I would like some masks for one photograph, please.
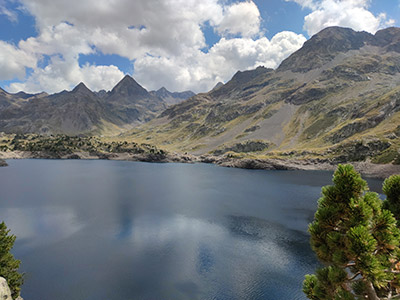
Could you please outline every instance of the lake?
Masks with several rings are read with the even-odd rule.
[[[0,217],[18,238],[12,253],[22,261],[21,270],[27,274],[21,295],[27,300],[99,300],[236,299],[248,299],[291,300],[306,299],[302,293],[302,283],[305,274],[313,272],[319,263],[310,248],[306,225],[312,221],[322,186],[331,183],[332,172],[316,171],[272,171],[233,169],[204,164],[169,164],[111,161],[58,160],[8,160],[9,167],[0,168]],[[382,180],[370,179],[370,190],[380,191]]]

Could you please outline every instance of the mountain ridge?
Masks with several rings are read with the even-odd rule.
[[[154,144],[175,151],[186,152],[199,155],[217,153],[240,153],[244,155],[268,156],[286,153],[305,153],[318,156],[343,156],[350,155],[349,149],[360,147],[359,153],[368,153],[373,156],[384,153],[393,158],[397,156],[399,148],[400,126],[400,52],[395,51],[400,43],[400,28],[390,28],[379,31],[374,35],[345,28],[333,27],[322,30],[305,43],[303,47],[284,60],[276,70],[272,70],[260,67],[254,70],[239,72],[224,85],[207,93],[199,94],[166,110],[155,119],[126,135],[139,140],[144,139]],[[358,158],[362,158],[364,154],[360,154]]]
[[[389,28],[378,31],[375,35],[346,28],[332,27],[323,30],[309,39],[304,46],[284,60],[276,70],[260,66],[253,70],[239,71],[227,82],[206,93],[200,93],[171,106],[157,96],[174,94],[164,88],[149,92],[127,75],[110,92],[88,93],[81,85],[76,96],[72,97],[71,91],[39,98],[35,96],[27,101],[8,94],[0,96],[0,131],[12,132],[16,130],[35,132],[53,132],[62,121],[61,117],[67,111],[75,111],[67,105],[71,98],[79,109],[69,118],[81,121],[66,128],[87,134],[124,133],[116,138],[149,143],[168,150],[197,155],[221,155],[256,158],[271,157],[289,157],[298,156],[319,159],[326,157],[338,160],[363,160],[369,158],[376,162],[400,162],[400,28]],[[58,119],[51,116],[51,109],[57,111]],[[47,111],[48,115],[42,116],[41,111]],[[49,124],[49,120],[54,120],[49,129]],[[116,127],[114,131],[104,129]]]
[[[103,91],[93,92],[82,82],[78,84],[70,91],[63,91],[49,95],[45,93],[35,94],[28,94],[22,91],[14,94],[9,93],[0,88],[0,131],[11,133],[65,134],[71,135],[84,134],[111,134],[118,133],[154,118],[157,114],[165,109],[167,105],[162,98],[150,93],[140,85],[129,75],[125,75],[114,87],[110,92]]]

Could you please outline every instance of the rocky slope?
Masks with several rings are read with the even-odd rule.
[[[151,93],[151,94],[160,98],[168,105],[172,105],[177,104],[181,102],[190,98],[196,94],[191,91],[177,92],[172,92],[168,91],[165,87],[163,87],[158,90],[149,92]]]
[[[162,111],[166,108],[166,103],[160,98],[150,93],[136,82],[133,78],[128,75],[126,75],[107,95],[102,98],[105,102],[108,110],[119,119],[118,125],[123,126],[124,124],[141,123],[146,122],[153,118],[158,113]]]
[[[196,154],[221,153],[258,157],[266,156],[289,157],[323,157],[334,158],[338,161],[372,159],[376,162],[400,162],[400,158],[398,153],[400,132],[400,28],[389,28],[379,31],[374,35],[364,32],[356,32],[350,29],[337,27],[330,27],[322,31],[306,42],[302,48],[283,61],[277,70],[268,69],[261,67],[251,71],[239,72],[225,85],[220,85],[208,93],[196,95],[188,100],[168,108],[159,117],[126,136],[141,139],[168,149]]]
[[[142,87],[130,76],[126,76],[109,92],[101,91],[96,93],[91,92],[82,82],[71,91],[65,91],[51,95],[44,94],[30,95],[22,92],[15,94],[9,94],[0,88],[0,132],[15,133],[66,134],[70,135],[83,134],[95,135],[100,134],[110,134],[119,132],[150,120],[166,108],[167,104],[160,98],[150,93]]]

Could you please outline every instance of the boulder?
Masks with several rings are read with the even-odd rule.
[[[3,300],[12,300],[10,288],[9,287],[6,280],[4,278],[0,277],[0,299]]]
[[[2,277],[0,277],[0,299],[3,300],[13,300],[11,296],[11,291],[7,283],[6,279],[5,279]],[[14,300],[23,300],[23,298],[19,296]]]

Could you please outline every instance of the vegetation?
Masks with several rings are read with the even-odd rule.
[[[10,234],[10,229],[9,231],[3,221],[0,225],[0,276],[6,279],[9,286],[12,294],[12,298],[15,299],[19,296],[20,292],[20,288],[23,283],[23,274],[19,273],[18,270],[21,261],[15,259],[13,255],[10,252],[14,244],[16,237]]]
[[[95,137],[72,136],[62,135],[55,135],[45,136],[33,134],[15,134],[0,138],[0,151],[24,151],[37,152],[41,151],[56,154],[71,154],[75,152],[104,153],[120,153],[143,154],[149,154],[166,155],[165,151],[148,144],[138,144],[134,142],[124,141],[115,141],[107,142]]]
[[[314,221],[310,224],[309,229],[311,236],[311,245],[318,258],[326,266],[317,270],[315,275],[306,275],[302,289],[309,299],[322,300],[343,299],[347,300],[360,299],[397,299],[400,295],[400,231],[397,226],[397,222],[391,211],[384,208],[394,209],[395,215],[399,217],[400,183],[400,176],[393,176],[385,181],[383,189],[388,199],[382,203],[377,194],[369,191],[366,183],[351,165],[339,165],[334,175],[333,180],[334,185],[323,187]]]

